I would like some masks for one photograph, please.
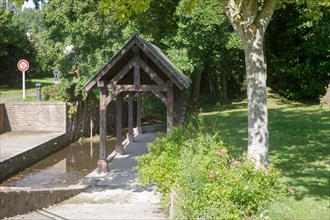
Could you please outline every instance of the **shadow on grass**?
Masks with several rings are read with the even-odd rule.
[[[269,118],[270,148],[269,155],[271,164],[280,169],[283,173],[288,187],[292,187],[296,190],[295,197],[298,201],[307,196],[311,196],[321,199],[329,198],[330,192],[330,177],[329,173],[330,163],[330,111],[320,109],[316,106],[305,106],[291,105],[280,108],[269,109]],[[209,132],[219,132],[223,138],[226,145],[232,146],[235,152],[247,151],[247,113],[246,109],[238,110],[236,109],[231,111],[210,112],[201,114],[202,119],[205,125],[207,125]]]

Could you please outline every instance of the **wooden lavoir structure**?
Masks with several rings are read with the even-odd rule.
[[[133,125],[133,108],[134,98],[136,98],[136,117],[137,133],[142,133],[141,118],[141,92],[152,92],[164,103],[167,108],[167,131],[169,131],[175,124],[179,122],[182,115],[182,105],[183,99],[182,90],[187,89],[191,83],[189,79],[179,71],[164,53],[156,46],[136,35],[134,35],[118,53],[102,68],[99,71],[84,87],[88,91],[96,87],[100,89],[100,157],[98,163],[98,169],[102,172],[107,172],[106,149],[106,108],[109,103],[116,99],[116,133],[117,143],[114,150],[119,154],[123,154],[122,135],[122,109],[124,97],[128,96],[128,142],[134,142]]]

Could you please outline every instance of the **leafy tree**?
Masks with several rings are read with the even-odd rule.
[[[17,62],[21,59],[25,59],[29,61],[30,67],[27,74],[27,78],[33,76],[37,71],[35,63],[36,57],[36,52],[31,41],[30,42],[26,34],[27,30],[20,22],[16,22],[16,18],[19,16],[18,14],[14,15],[14,13],[3,9],[0,9],[0,70],[0,80],[1,84],[8,85],[12,87],[19,87],[21,84],[21,74],[17,67]]]
[[[297,6],[293,4],[287,4],[285,8],[280,9],[273,17],[268,29],[266,37],[266,41],[268,62],[268,81],[272,88],[276,89],[282,95],[290,99],[306,101],[318,101],[319,97],[325,94],[325,89],[330,79],[330,58],[330,40],[328,36],[330,32],[329,15],[329,10],[322,10],[323,16],[318,20],[312,20],[306,17],[307,6],[303,5]]]
[[[244,50],[247,81],[248,111],[248,154],[255,162],[256,166],[267,169],[268,165],[268,145],[269,141],[268,124],[268,118],[266,90],[266,64],[264,52],[264,40],[266,30],[274,12],[278,5],[279,0],[220,0],[223,6],[229,20],[238,36],[242,42]],[[110,10],[109,7],[113,8],[119,17],[123,17],[128,16],[132,13],[141,12],[149,8],[151,0],[134,1],[126,0],[122,0],[118,2],[111,0],[101,0],[100,4],[103,10]],[[315,1],[313,0],[285,0],[281,3],[290,2],[294,2],[297,4],[302,4],[306,2],[310,9],[309,15],[316,19],[322,16],[322,12],[319,10],[320,6],[330,6],[330,0]],[[182,1],[187,4],[189,8],[195,4],[204,4],[203,1],[193,0]]]
[[[111,16],[105,16],[99,12],[97,1],[91,0],[84,1],[58,0],[53,0],[44,6],[43,10],[41,11],[46,29],[41,34],[41,42],[39,46],[40,55],[44,58],[45,65],[51,69],[57,67],[60,71],[60,75],[62,79],[77,85],[75,90],[77,94],[81,93],[81,87],[114,53],[123,43],[121,40],[127,40],[122,38],[121,29],[123,24],[119,22]],[[68,87],[71,84],[67,83]]]

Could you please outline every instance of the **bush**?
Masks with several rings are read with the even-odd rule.
[[[235,158],[231,155],[229,150],[224,145],[218,135],[212,135],[208,134],[202,129],[197,129],[192,124],[184,128],[176,128],[167,136],[163,136],[157,139],[149,148],[149,153],[143,156],[138,162],[138,170],[141,183],[148,184],[154,182],[162,196],[162,204],[167,208],[169,204],[169,195],[172,189],[177,193],[178,197],[175,217],[179,219],[196,219],[200,218],[213,219],[240,219],[247,216],[251,216],[262,210],[266,206],[273,200],[284,192],[284,187],[279,183],[280,172],[271,166],[268,170],[255,169],[254,165],[248,160],[245,154]]]
[[[47,87],[42,90],[43,95],[45,100],[56,101],[63,101],[73,103],[82,100],[82,96],[81,92],[77,94],[76,89],[77,84],[75,82],[71,82],[66,80],[62,80],[61,83],[50,86]]]

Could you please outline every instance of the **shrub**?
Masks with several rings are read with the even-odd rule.
[[[235,158],[231,156],[229,149],[225,147],[218,135],[212,135],[205,133],[205,131],[190,124],[189,126],[181,128],[176,128],[167,136],[163,136],[157,139],[149,148],[149,153],[143,156],[138,162],[138,169],[140,180],[143,184],[155,183],[162,196],[162,204],[168,207],[169,203],[169,195],[172,189],[176,191],[177,195],[176,219],[196,219],[200,218],[213,219],[240,219],[247,216],[251,216],[262,210],[266,206],[273,200],[284,192],[284,187],[280,184],[279,179],[281,175],[279,171],[272,167],[267,170],[255,169],[254,165],[247,158],[245,154]]]

